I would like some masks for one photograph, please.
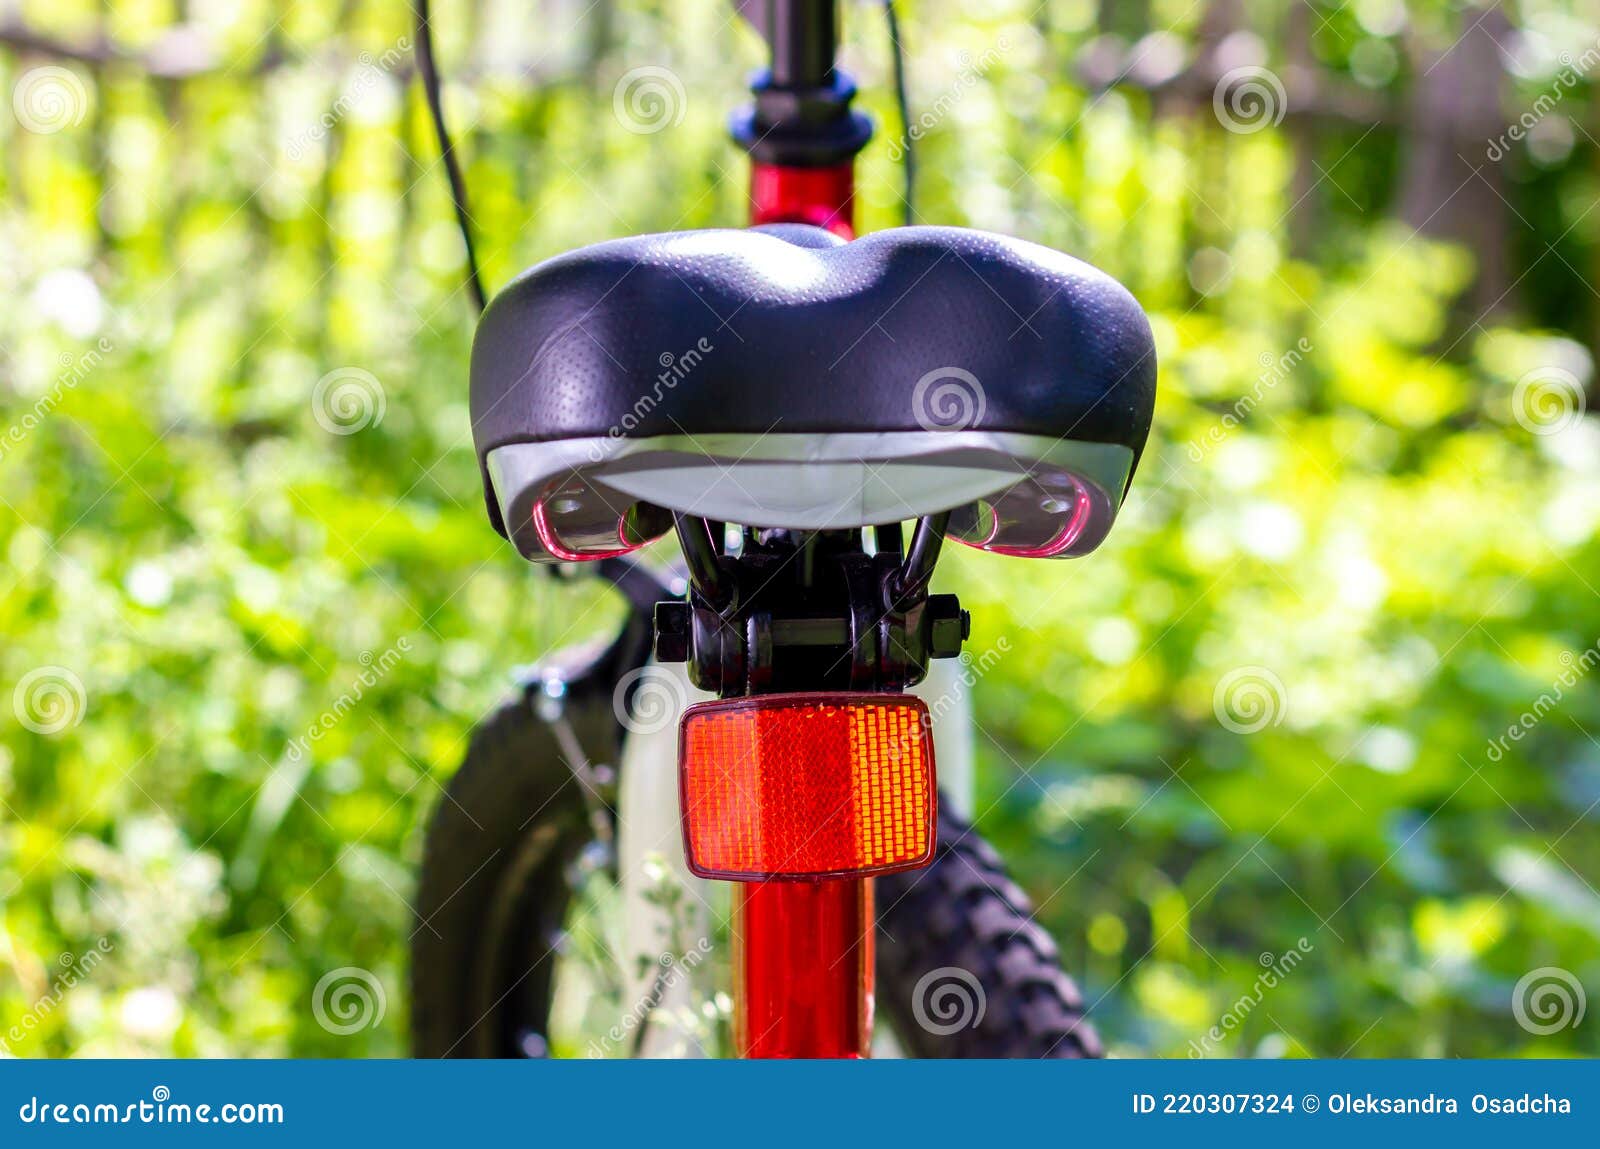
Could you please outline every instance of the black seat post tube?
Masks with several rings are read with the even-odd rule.
[[[838,40],[837,11],[834,0],[768,0],[768,15],[771,32],[771,81],[776,86],[796,89],[824,87],[833,73]]]

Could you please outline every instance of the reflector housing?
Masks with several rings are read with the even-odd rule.
[[[556,560],[571,562],[595,560],[623,555],[637,549],[672,527],[671,513],[647,503],[624,499],[593,484],[576,472],[558,484],[551,484],[547,492],[533,504],[531,517],[534,536],[543,553]]]
[[[1116,508],[1101,496],[1101,513],[1097,516],[1095,490],[1065,470],[1040,468],[1005,490],[955,510],[950,521],[949,538],[985,551],[1016,557],[1051,558],[1083,553],[1100,541],[1089,533],[1098,519],[1108,529]]]
[[[936,786],[930,723],[925,703],[909,695],[801,693],[742,698],[698,704],[686,710],[680,728],[680,793],[685,851],[690,870],[699,876],[733,880],[804,879],[882,874],[925,866],[933,854]]]

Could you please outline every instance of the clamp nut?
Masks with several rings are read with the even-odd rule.
[[[690,652],[690,636],[692,609],[688,602],[681,601],[663,601],[656,604],[654,610],[654,651],[658,662],[687,662]]]
[[[928,636],[928,653],[930,658],[950,658],[959,655],[963,642],[970,632],[970,615],[960,607],[957,597],[953,595],[929,595],[926,606],[929,627]]]

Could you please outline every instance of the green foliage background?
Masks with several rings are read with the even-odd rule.
[[[1548,965],[1600,986],[1600,703],[1582,657],[1600,640],[1600,437],[1591,418],[1539,436],[1516,419],[1516,381],[1557,367],[1589,382],[1585,256],[1596,241],[1593,139],[1555,157],[1511,154],[1528,279],[1517,313],[1463,313],[1475,257],[1387,222],[1405,133],[1323,124],[1316,158],[1336,188],[1308,258],[1290,258],[1291,125],[1233,135],[1204,108],[1160,117],[1139,90],[1085,91],[1072,64],[1095,33],[1093,4],[928,1],[906,11],[914,104],[946,108],[922,142],[922,219],[1015,233],[1085,257],[1126,281],[1152,314],[1163,365],[1155,435],[1118,528],[1099,553],[1065,565],[956,554],[941,577],[974,612],[973,650],[1012,649],[979,684],[980,822],[1038,903],[1114,1052],[1183,1056],[1256,981],[1264,959],[1307,941],[1307,960],[1208,1051],[1220,1055],[1482,1056],[1600,1053],[1600,1020],[1536,1036],[1513,1019],[1513,984]],[[81,122],[41,135],[0,114],[0,427],[27,428],[0,456],[0,694],[40,667],[67,668],[85,688],[80,723],[34,734],[0,706],[0,1034],[28,1022],[15,1055],[402,1054],[408,901],[423,822],[512,666],[616,626],[621,609],[603,590],[538,578],[487,526],[471,447],[464,380],[471,328],[457,240],[417,89],[378,63],[408,35],[402,4],[28,0],[22,17],[64,39],[149,48],[185,14],[219,50],[215,70],[184,80],[153,79],[135,64],[66,62],[87,96]],[[722,132],[760,45],[715,3],[665,4],[549,5],[541,19],[511,1],[435,8],[491,285],[541,257],[622,233],[740,223],[745,166]],[[1446,36],[1453,5],[1318,4],[1323,65],[1354,76],[1410,34]],[[382,1025],[339,1037],[313,1020],[312,985],[343,965],[374,970],[388,991]],[[616,81],[637,64],[669,66],[684,84],[683,122],[650,136],[629,132],[612,113]],[[331,435],[312,414],[317,380],[352,367],[381,381],[383,418],[358,434]],[[847,59],[888,139],[895,133],[881,13],[851,5]],[[1217,721],[1217,684],[1238,668],[1263,668],[1280,684],[1271,724],[1245,735]],[[1596,40],[1577,4],[1522,4],[1516,27],[1548,59]],[[881,140],[863,159],[859,210],[868,230],[897,223],[899,173]],[[306,756],[288,747],[402,639],[409,649]],[[1192,43],[1199,14],[1156,0],[1150,22]],[[63,993],[61,971],[104,939],[108,956]],[[45,58],[0,52],[7,92]],[[1538,705],[1534,729],[1495,759],[1490,746]],[[973,85],[954,78],[1002,38],[1007,46]],[[1534,62],[1516,83],[1530,102],[1550,79]],[[1403,92],[1405,70],[1366,81]],[[1567,107],[1586,117],[1588,81]]]

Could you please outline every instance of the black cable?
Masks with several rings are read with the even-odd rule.
[[[416,17],[417,41],[415,52],[417,67],[449,180],[454,209],[464,244],[468,271],[468,286],[477,310],[481,314],[488,302],[479,269],[472,235],[465,183],[445,121],[442,105],[441,86],[435,63],[430,21],[429,0],[413,0],[412,6]]]
[[[913,207],[916,170],[910,113],[905,74],[904,57],[897,14],[893,0],[883,0],[892,50],[892,64],[896,103],[903,130],[904,222],[907,227],[913,224],[915,215]]]

